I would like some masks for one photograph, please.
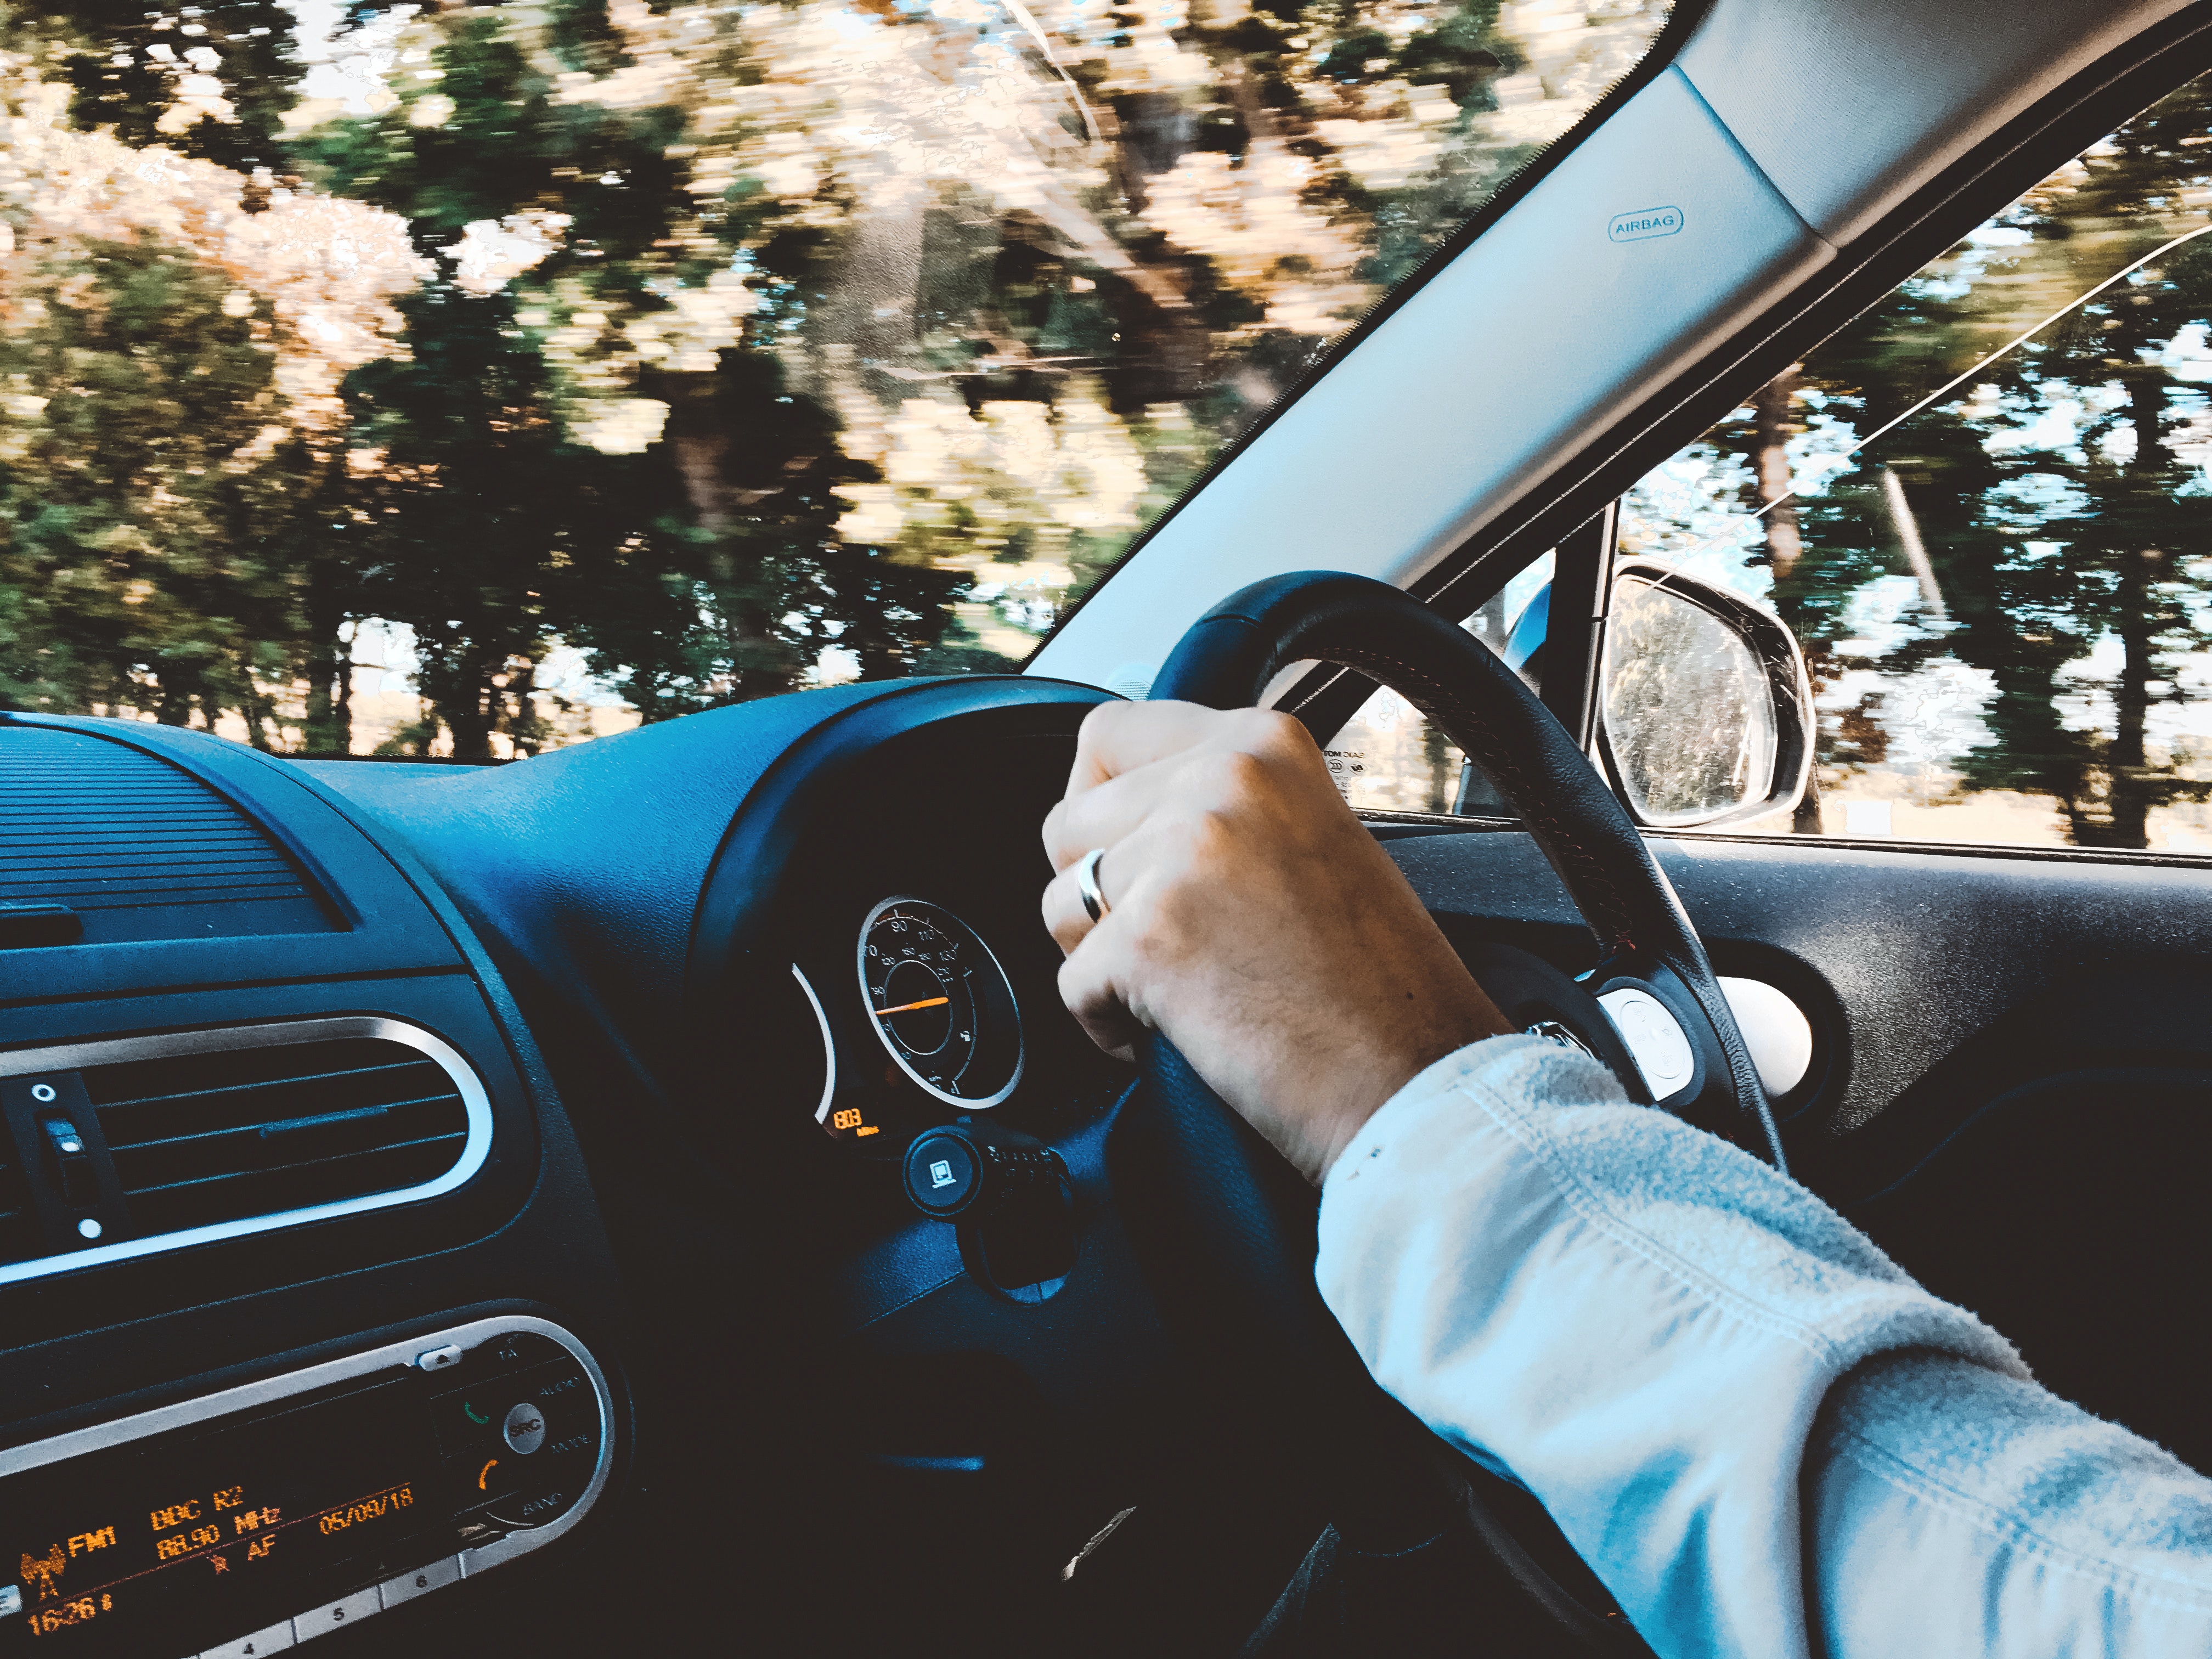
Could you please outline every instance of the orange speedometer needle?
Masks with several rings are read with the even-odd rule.
[[[935,998],[915,1001],[885,1009],[874,1011],[876,1017],[882,1018],[898,1013],[945,1005],[950,1001],[949,996],[939,996]]]

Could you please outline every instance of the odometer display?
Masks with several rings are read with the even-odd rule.
[[[871,911],[863,926],[859,951],[859,975],[868,1018],[900,1070],[936,1099],[972,1110],[997,1105],[1010,1096],[1019,1079],[1024,1053],[1018,1013],[1003,969],[980,938],[952,913],[921,900],[902,897],[886,900]]]

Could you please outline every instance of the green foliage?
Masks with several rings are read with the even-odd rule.
[[[0,382],[9,406],[0,451],[0,690],[27,708],[140,709],[173,724],[228,708],[246,712],[257,738],[269,740],[270,714],[259,684],[291,677],[308,566],[297,556],[331,464],[293,435],[265,446],[263,429],[275,401],[270,314],[216,271],[149,237],[128,243],[62,241],[35,244],[15,255],[6,292],[9,326],[0,332]]]
[[[49,707],[145,709],[168,720],[244,714],[258,740],[342,752],[351,745],[348,630],[378,617],[412,633],[424,717],[392,744],[473,757],[544,744],[548,658],[566,646],[647,720],[799,686],[834,651],[869,676],[1001,669],[1008,662],[955,613],[979,577],[1027,585],[1000,613],[1036,626],[1041,568],[1088,585],[1255,415],[1295,383],[1378,286],[1412,269],[1520,155],[1429,99],[1413,148],[1435,155],[1401,185],[1359,185],[1323,131],[1348,119],[1412,131],[1407,90],[1443,86],[1462,112],[1488,110],[1494,76],[1524,65],[1492,0],[1442,0],[1418,22],[1375,0],[1285,0],[1177,32],[1198,72],[1155,73],[1158,21],[1133,12],[1055,19],[1065,60],[1037,65],[1019,143],[1060,170],[1047,202],[1011,205],[997,179],[933,175],[910,213],[882,211],[821,63],[775,61],[778,24],[806,7],[619,13],[605,0],[391,12],[354,0],[344,15],[398,52],[379,112],[289,127],[304,74],[280,0],[239,0],[148,14],[105,0],[15,0],[0,37],[68,87],[74,125],[230,167],[248,212],[301,188],[397,214],[429,275],[398,300],[395,349],[345,379],[338,416],[295,404],[289,328],[304,315],[216,271],[217,244],[54,248],[0,270],[13,297],[0,343],[0,695]],[[1232,195],[1294,156],[1307,242],[1244,260],[1233,228],[1171,234],[1146,218],[1149,190],[1194,155],[1233,158]],[[928,75],[986,44],[1033,54],[1027,23],[957,24],[872,3],[848,19],[907,35]],[[859,398],[889,419],[919,398],[950,457],[941,477],[886,483]],[[763,155],[788,157],[811,185],[772,185]],[[853,511],[856,500],[893,506],[896,530]]]
[[[153,12],[127,0],[13,0],[18,19],[56,26],[68,45],[61,71],[72,93],[71,116],[81,127],[107,127],[135,148],[164,143],[183,154],[240,167],[273,164],[280,158],[283,116],[294,104],[301,69],[292,52],[293,15],[279,0],[208,0],[203,4]],[[176,131],[163,121],[179,104],[182,76],[210,73],[222,82],[231,119],[198,118]]]

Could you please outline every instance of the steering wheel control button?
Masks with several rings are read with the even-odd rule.
[[[377,1588],[383,1608],[388,1609],[434,1589],[458,1583],[462,1576],[459,1557],[453,1555],[416,1571],[386,1580]]]
[[[295,1617],[293,1623],[295,1641],[303,1642],[363,1620],[381,1610],[382,1604],[377,1590],[373,1587]]]
[[[1612,1021],[1637,1065],[1655,1102],[1664,1102],[1688,1086],[1695,1073],[1695,1058],[1689,1039],[1670,1010],[1650,993],[1620,986],[1600,995],[1597,1000]]]
[[[946,1219],[965,1209],[977,1190],[980,1169],[972,1147],[963,1139],[945,1133],[921,1136],[909,1149],[905,1162],[906,1183],[909,1198],[926,1214]]]
[[[457,1346],[448,1344],[426,1351],[417,1355],[413,1362],[416,1367],[427,1372],[434,1372],[448,1370],[459,1365],[464,1357],[464,1351]]]
[[[548,1434],[544,1413],[533,1403],[523,1402],[514,1406],[506,1414],[501,1434],[508,1448],[519,1455],[535,1454],[544,1443]]]
[[[264,1656],[288,1650],[296,1645],[293,1620],[286,1620],[249,1635],[202,1651],[198,1659],[261,1659]]]

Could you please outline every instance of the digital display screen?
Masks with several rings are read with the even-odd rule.
[[[599,1457],[600,1415],[590,1381],[572,1358],[544,1338],[520,1336],[476,1350],[449,1380],[396,1370],[88,1454],[0,1480],[0,1659],[23,1654],[179,1659],[317,1608],[480,1542],[556,1519],[582,1495]]]
[[[0,1622],[0,1653],[189,1654],[343,1595],[371,1571],[362,1558],[386,1558],[393,1573],[414,1564],[406,1547],[451,1519],[453,1507],[437,1489],[441,1470],[425,1398],[394,1382],[203,1436],[116,1449],[13,1478],[0,1486],[0,1575],[13,1579],[16,1616]]]

